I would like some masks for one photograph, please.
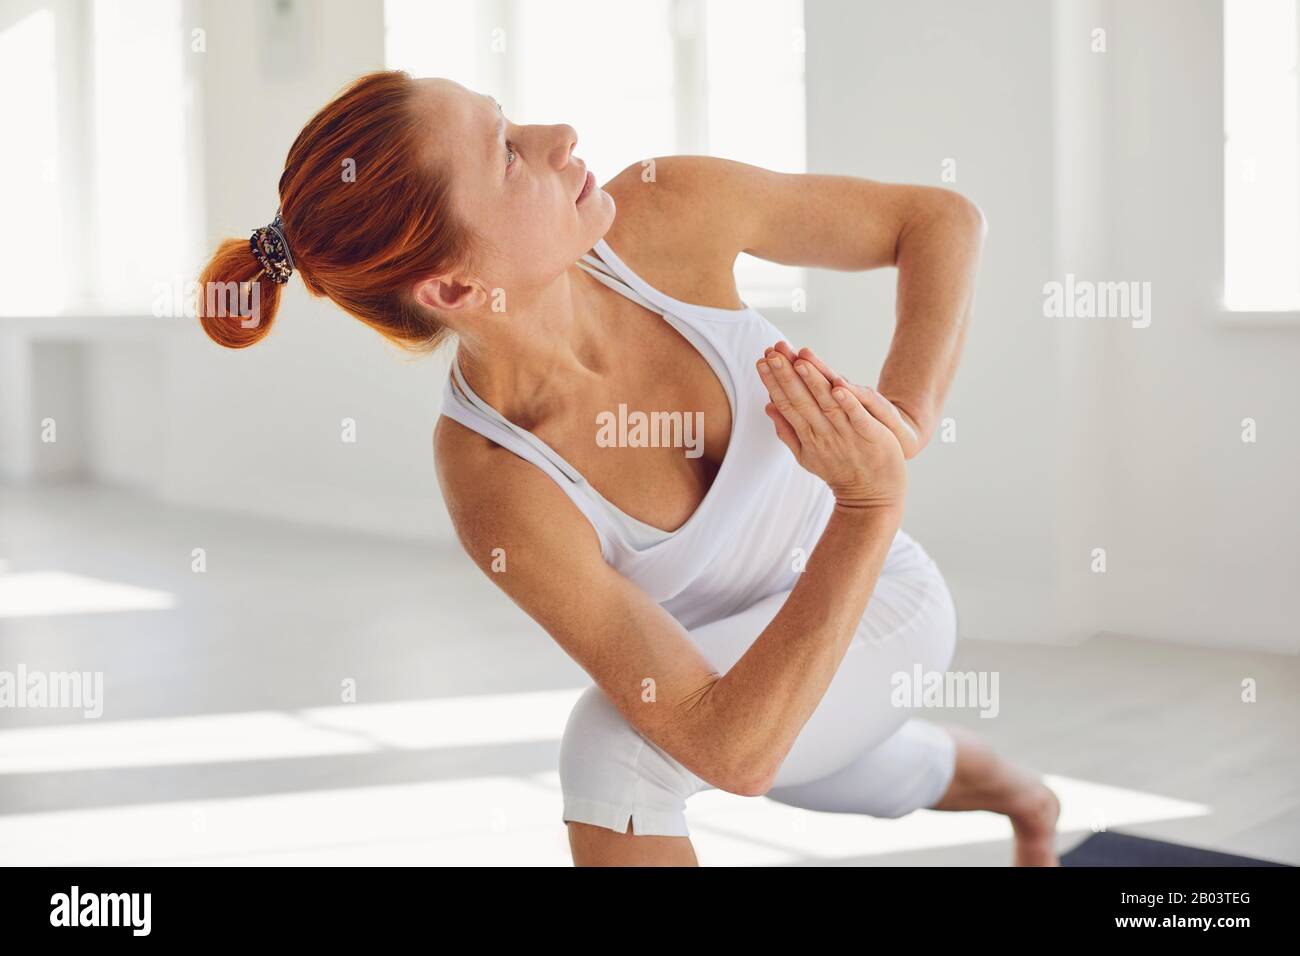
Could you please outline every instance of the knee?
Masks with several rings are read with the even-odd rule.
[[[898,557],[899,567],[894,569],[893,573],[903,576],[911,586],[923,609],[921,629],[926,639],[927,650],[932,651],[930,665],[935,670],[947,670],[955,654],[958,626],[958,615],[955,599],[936,561],[913,539],[899,532],[902,544],[896,544],[907,557]]]
[[[957,612],[954,598],[947,584],[936,566],[926,572],[919,583],[922,604],[924,610],[918,630],[922,636],[928,668],[938,671],[947,670],[955,655],[957,636]]]
[[[947,669],[950,665],[955,654],[958,633],[957,612],[954,598],[946,583],[940,578],[938,599],[941,605],[938,625],[941,643],[942,669]]]
[[[630,829],[637,835],[687,836],[684,814],[686,799],[699,788],[701,781],[633,728],[595,684],[582,693],[570,713],[560,743],[559,774],[564,806],[563,821],[587,823],[625,833]]]

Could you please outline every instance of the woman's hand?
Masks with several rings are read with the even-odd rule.
[[[800,358],[811,362],[833,386],[845,386],[880,421],[894,433],[902,448],[905,459],[910,459],[916,456],[923,446],[919,428],[909,415],[878,392],[868,387],[855,384],[835,373],[809,348],[805,347],[796,352],[782,340],[774,348],[793,362]]]
[[[813,363],[798,357],[793,363],[785,353],[770,348],[756,366],[772,400],[764,407],[779,437],[793,453],[801,467],[826,481],[840,505],[856,507],[901,507],[906,489],[906,468],[902,448],[894,433],[872,414],[867,405],[844,386],[835,387]]]

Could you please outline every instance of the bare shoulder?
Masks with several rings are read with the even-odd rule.
[[[457,537],[472,560],[487,572],[492,566],[494,549],[520,546],[535,556],[547,539],[568,542],[570,552],[581,552],[587,560],[602,560],[600,542],[589,521],[548,475],[532,464],[445,415],[439,417],[433,433],[433,450],[437,480]]]
[[[603,186],[616,203],[616,217],[605,239],[618,255],[645,280],[672,297],[700,305],[730,309],[743,307],[732,272],[737,255],[745,249],[750,203],[743,200],[746,179],[764,172],[757,167],[707,156],[675,155],[652,158],[630,165]]]

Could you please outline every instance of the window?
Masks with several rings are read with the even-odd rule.
[[[0,99],[0,129],[6,130],[6,146],[0,150],[0,220],[6,224],[0,231],[0,268],[5,276],[0,285],[0,305],[5,313],[38,314],[62,310],[64,293],[60,279],[57,255],[49,255],[49,250],[61,250],[64,244],[63,209],[57,184],[59,168],[59,137],[56,123],[55,18],[51,9],[19,10],[16,18],[0,21],[0,84],[7,92]],[[22,148],[15,148],[19,139],[22,130]]]
[[[186,240],[191,218],[186,201],[190,171],[186,149],[187,98],[185,91],[185,58],[191,56],[182,21],[181,4],[172,0],[96,0],[93,9],[93,146],[90,154],[94,172],[89,188],[95,199],[95,258],[90,297],[97,307],[120,312],[136,309],[153,301],[158,284],[178,281],[190,265]],[[160,234],[175,238],[160,242]]]
[[[0,127],[12,135],[12,145],[0,151],[0,220],[12,227],[0,231],[0,315],[150,314],[160,285],[174,286],[194,271],[197,244],[191,124],[193,116],[189,37],[183,19],[188,6],[181,0],[13,0],[0,8],[0,83],[9,93],[0,99]]]
[[[784,0],[707,0],[708,117],[706,151],[710,154],[786,172],[806,172],[806,120],[803,52],[803,3]],[[737,259],[736,275],[742,298],[750,304],[792,307],[792,290],[806,287],[805,269],[774,264],[742,253]]]
[[[1224,304],[1230,311],[1300,311],[1300,154],[1297,150],[1300,127],[1300,102],[1297,97],[1297,0],[1224,0],[1225,207]]]
[[[387,65],[418,75],[440,75],[496,97],[516,123],[567,122],[579,132],[579,153],[602,181],[648,157],[675,153],[715,155],[785,172],[806,172],[802,0],[636,0],[634,18],[618,17],[619,31],[635,23],[636,35],[610,42],[611,4],[597,0],[553,0],[544,4],[517,0],[483,0],[475,5],[446,0],[385,0]],[[805,270],[740,255],[735,266],[741,299],[756,307],[791,307],[792,291],[805,285]]]

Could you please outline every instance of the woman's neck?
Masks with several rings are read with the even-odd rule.
[[[616,372],[616,341],[611,333],[610,300],[598,292],[596,280],[582,278],[584,271],[574,265],[539,295],[505,313],[488,313],[470,334],[461,333],[457,357],[463,374],[476,394],[511,421],[529,430],[561,409],[581,403],[582,397],[593,393]]]

